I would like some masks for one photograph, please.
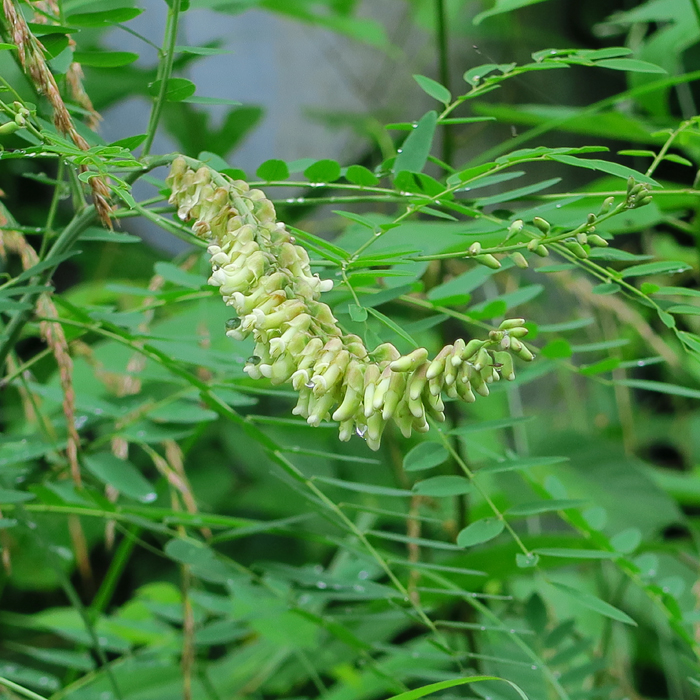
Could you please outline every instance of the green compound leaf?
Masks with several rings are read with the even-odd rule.
[[[419,120],[414,129],[405,140],[395,161],[394,168],[395,173],[406,171],[420,173],[425,165],[429,156],[437,123],[437,115],[436,111],[430,111]]]
[[[629,554],[635,551],[641,543],[643,538],[641,530],[635,527],[630,527],[613,536],[610,540],[611,546],[618,552],[625,554]]]
[[[570,165],[607,173],[622,178],[627,179],[632,176],[636,181],[658,186],[657,182],[651,178],[631,168],[612,162],[599,159],[589,159],[563,154],[555,154],[547,156],[553,160]]]
[[[233,51],[216,47],[181,46],[175,46],[174,51],[177,53],[183,53],[206,56],[213,55],[229,54]]]
[[[483,20],[489,17],[507,12],[524,7],[536,4],[545,0],[496,0],[496,1],[492,9],[480,13],[474,18],[473,23],[476,25],[480,24]]]
[[[587,608],[603,615],[611,619],[635,626],[638,624],[627,614],[597,597],[561,583],[550,581],[551,585],[560,591],[564,593],[574,601]]]
[[[341,169],[339,164],[335,160],[326,159],[318,161],[304,170],[304,174],[311,182],[316,183],[333,182],[339,179],[341,175]]]
[[[661,261],[637,265],[627,268],[620,274],[624,278],[636,277],[648,275],[665,274],[678,274],[692,269],[690,265],[679,261]]]
[[[485,518],[473,522],[459,533],[457,539],[457,544],[461,547],[468,547],[487,542],[501,534],[505,527],[504,521],[498,518]]]
[[[271,159],[261,164],[255,173],[261,180],[270,181],[277,181],[289,179],[289,170],[287,165],[284,161],[276,159]]]
[[[604,550],[568,548],[539,548],[534,550],[535,553],[544,556],[564,558],[587,559],[614,559],[620,556],[618,552],[612,552]]]
[[[667,72],[664,68],[648,62],[636,59],[622,58],[612,58],[598,61],[594,64],[598,67],[603,67],[615,70],[646,73],[657,73],[666,74]]]
[[[170,78],[167,83],[165,95],[165,99],[170,102],[180,102],[187,98],[193,96],[196,90],[195,83],[183,78]],[[162,80],[157,80],[149,85],[148,90],[149,94],[154,97],[158,96],[162,84]]]
[[[436,81],[428,77],[418,74],[413,74],[414,79],[425,93],[437,100],[445,104],[452,102],[452,95],[448,89]]]
[[[379,178],[368,169],[363,166],[357,165],[353,165],[348,167],[345,174],[345,178],[350,182],[358,185],[362,187],[375,186],[379,183]]]
[[[545,357],[551,359],[570,358],[573,352],[570,343],[563,338],[559,338],[552,341],[545,345],[541,350],[541,354]]]
[[[35,495],[31,493],[9,489],[0,488],[0,504],[15,504],[31,500],[35,498]]]
[[[348,307],[348,312],[352,320],[355,322],[361,323],[367,320],[368,316],[367,308],[354,304],[350,304]]]
[[[104,483],[113,487],[125,495],[145,503],[155,501],[156,495],[153,487],[132,463],[118,458],[109,452],[102,452],[83,456],[83,462],[90,473]]]
[[[527,516],[575,508],[579,508],[588,504],[589,502],[585,500],[575,499],[553,499],[548,501],[541,501],[514,506],[506,511],[506,514],[510,516]]]
[[[128,21],[138,16],[144,12],[142,8],[128,7],[123,7],[110,10],[94,12],[78,13],[69,15],[66,20],[69,25],[76,27],[87,28],[104,27]]]
[[[147,414],[150,419],[157,422],[176,423],[182,423],[186,424],[212,421],[218,419],[218,414],[210,409],[206,409],[194,403],[187,401],[177,401],[152,410]]]
[[[700,399],[700,390],[694,389],[688,387],[650,380],[643,380],[630,379],[626,380],[617,380],[613,381],[614,384],[661,393],[696,399]]]
[[[606,372],[609,372],[615,369],[621,364],[620,358],[610,357],[595,363],[578,368],[581,375],[587,376],[591,376]]]
[[[406,455],[403,462],[403,467],[405,471],[420,471],[429,469],[444,463],[449,457],[449,453],[444,446],[431,442],[423,442],[410,450]]]
[[[413,487],[413,491],[417,494],[432,497],[440,497],[462,495],[471,491],[472,486],[469,480],[464,477],[455,475],[446,475],[433,477],[416,483]]]
[[[454,679],[438,682],[393,696],[386,700],[415,700],[440,691],[462,685],[485,681],[501,681],[508,684],[516,691],[522,700],[529,700],[528,696],[514,683],[505,679],[494,676],[470,676],[472,677]]]
[[[94,51],[75,51],[73,55],[74,60],[82,65],[87,66],[107,68],[118,67],[128,65],[136,61],[139,57],[137,53],[116,51],[112,52]]]

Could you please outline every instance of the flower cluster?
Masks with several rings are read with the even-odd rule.
[[[343,333],[328,305],[320,301],[320,294],[333,288],[332,280],[322,280],[311,272],[308,254],[276,219],[274,207],[261,191],[250,188],[244,181],[234,181],[203,166],[194,171],[183,157],[174,160],[167,181],[171,189],[170,202],[176,205],[181,220],[194,220],[193,232],[208,241],[213,271],[209,283],[218,287],[224,300],[238,315],[227,323],[227,336],[240,340],[252,335],[255,342],[254,354],[244,368],[251,378],[267,377],[273,384],[291,383],[300,396],[293,413],[315,426],[330,418],[340,423],[340,438],[347,441],[355,433],[364,438],[371,449],[377,450],[386,424],[392,418],[407,438],[413,430],[428,431],[428,417],[444,421],[443,393],[473,403],[476,394],[487,397],[490,384],[502,378],[514,380],[513,355],[528,361],[534,357],[520,340],[527,332],[522,319],[506,320],[484,340],[458,341],[443,348],[431,362],[424,347],[402,356],[394,346],[386,342],[369,353],[360,336]]]

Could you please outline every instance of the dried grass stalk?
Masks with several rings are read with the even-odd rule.
[[[51,105],[54,116],[54,124],[59,131],[69,137],[77,147],[83,150],[89,150],[89,145],[77,131],[63,100],[56,82],[46,62],[41,43],[31,32],[25,19],[12,0],[3,0],[3,10],[12,39],[18,48],[19,60],[23,69],[39,93],[44,94]],[[112,229],[111,215],[112,209],[109,203],[109,188],[103,179],[96,176],[89,181],[95,206],[100,219],[105,227]]]

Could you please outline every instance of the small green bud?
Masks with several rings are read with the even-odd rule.
[[[470,245],[470,246],[468,250],[469,255],[475,256],[479,254],[481,250],[482,247],[480,242],[477,241]]]
[[[526,336],[530,331],[526,328],[523,327],[513,328],[513,329],[509,330],[509,336],[512,338],[521,338]]]
[[[419,348],[408,354],[392,362],[389,366],[392,371],[397,372],[407,372],[412,371],[417,367],[425,362],[428,356],[428,350],[424,348]]]
[[[513,381],[515,378],[513,359],[509,352],[502,351],[500,352],[496,352],[494,356],[496,365],[499,366],[500,370],[502,376],[509,381]]]
[[[20,124],[15,121],[8,121],[0,126],[0,135],[9,135],[14,133],[20,128]]]
[[[519,219],[513,221],[508,228],[508,234],[506,240],[519,233],[523,230],[524,224],[523,220]]]
[[[545,236],[549,233],[551,229],[551,225],[544,219],[540,217],[534,217],[533,223]]]
[[[477,339],[471,339],[466,345],[462,353],[462,359],[466,361],[470,360],[485,344],[485,341]]]
[[[606,214],[610,211],[614,203],[614,197],[610,196],[605,199],[602,204],[599,212],[599,216]]]
[[[431,380],[436,378],[444,372],[446,362],[454,347],[453,345],[447,345],[441,350],[428,367],[426,374],[427,379]]]
[[[576,235],[576,240],[580,245],[584,245],[588,243],[588,236],[586,233],[580,232]]]
[[[584,248],[583,248],[579,242],[573,239],[571,239],[564,242],[564,245],[577,257],[581,259],[587,259],[588,255]]]
[[[540,257],[547,257],[549,254],[549,250],[544,245],[540,244],[535,248],[534,252]]]
[[[525,322],[525,319],[521,318],[514,318],[510,319],[506,319],[499,325],[499,329],[504,330],[510,331],[521,328]]]
[[[601,247],[606,247],[609,245],[608,241],[597,234],[593,234],[588,236],[588,242],[589,244]]]
[[[597,218],[595,214],[591,213],[589,213],[587,217],[587,222],[586,222],[588,226],[593,226],[595,223]]]
[[[486,254],[482,255],[479,255],[474,258],[476,261],[492,269],[500,269],[501,265],[500,261],[496,257],[491,254]]]
[[[512,259],[517,267],[521,269],[527,269],[529,266],[527,260],[521,253],[516,251],[510,254],[511,259]]]
[[[516,354],[519,358],[525,361],[530,361],[534,359],[533,353],[526,347],[523,344],[520,349]]]

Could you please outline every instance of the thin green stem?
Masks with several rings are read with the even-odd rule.
[[[43,231],[43,236],[39,253],[39,257],[43,258],[45,254],[49,239],[53,237],[54,231],[53,229],[58,208],[61,197],[61,192],[63,184],[63,180],[65,165],[64,161],[59,160],[56,178],[57,181],[53,193],[45,225]]]
[[[502,522],[517,545],[525,556],[531,556],[532,554],[495,504],[483,487],[475,477],[475,473],[470,469],[459,453],[453,446],[451,442],[441,429],[436,428],[439,437],[444,446],[450,453],[453,458],[480,494],[494,514],[494,516]]]
[[[16,693],[30,700],[47,700],[45,697],[38,694],[3,677],[0,677],[0,685],[4,686]]]
[[[91,604],[89,610],[90,614],[96,617],[100,614],[105,611],[114,594],[120,578],[132,553],[139,536],[140,529],[133,524],[125,534],[111,560],[109,568],[96,595]]]
[[[166,99],[170,79],[173,67],[175,48],[177,40],[181,0],[171,0],[168,11],[163,48],[161,52],[161,59],[158,70],[159,90],[152,107],[147,132],[147,136],[142,149],[142,157],[148,155],[152,146]]]
[[[668,136],[669,137],[664,144],[645,173],[647,176],[651,176],[665,156],[676,137],[685,130],[695,123],[695,120],[689,120],[684,122]]]
[[[450,90],[449,49],[445,0],[435,0],[436,41],[439,63],[439,77],[440,83]],[[443,136],[442,147],[442,160],[450,167],[452,167],[454,154],[454,137],[452,125],[444,124],[442,131]]]
[[[696,18],[699,29],[700,27],[700,0],[690,0],[690,3]]]

